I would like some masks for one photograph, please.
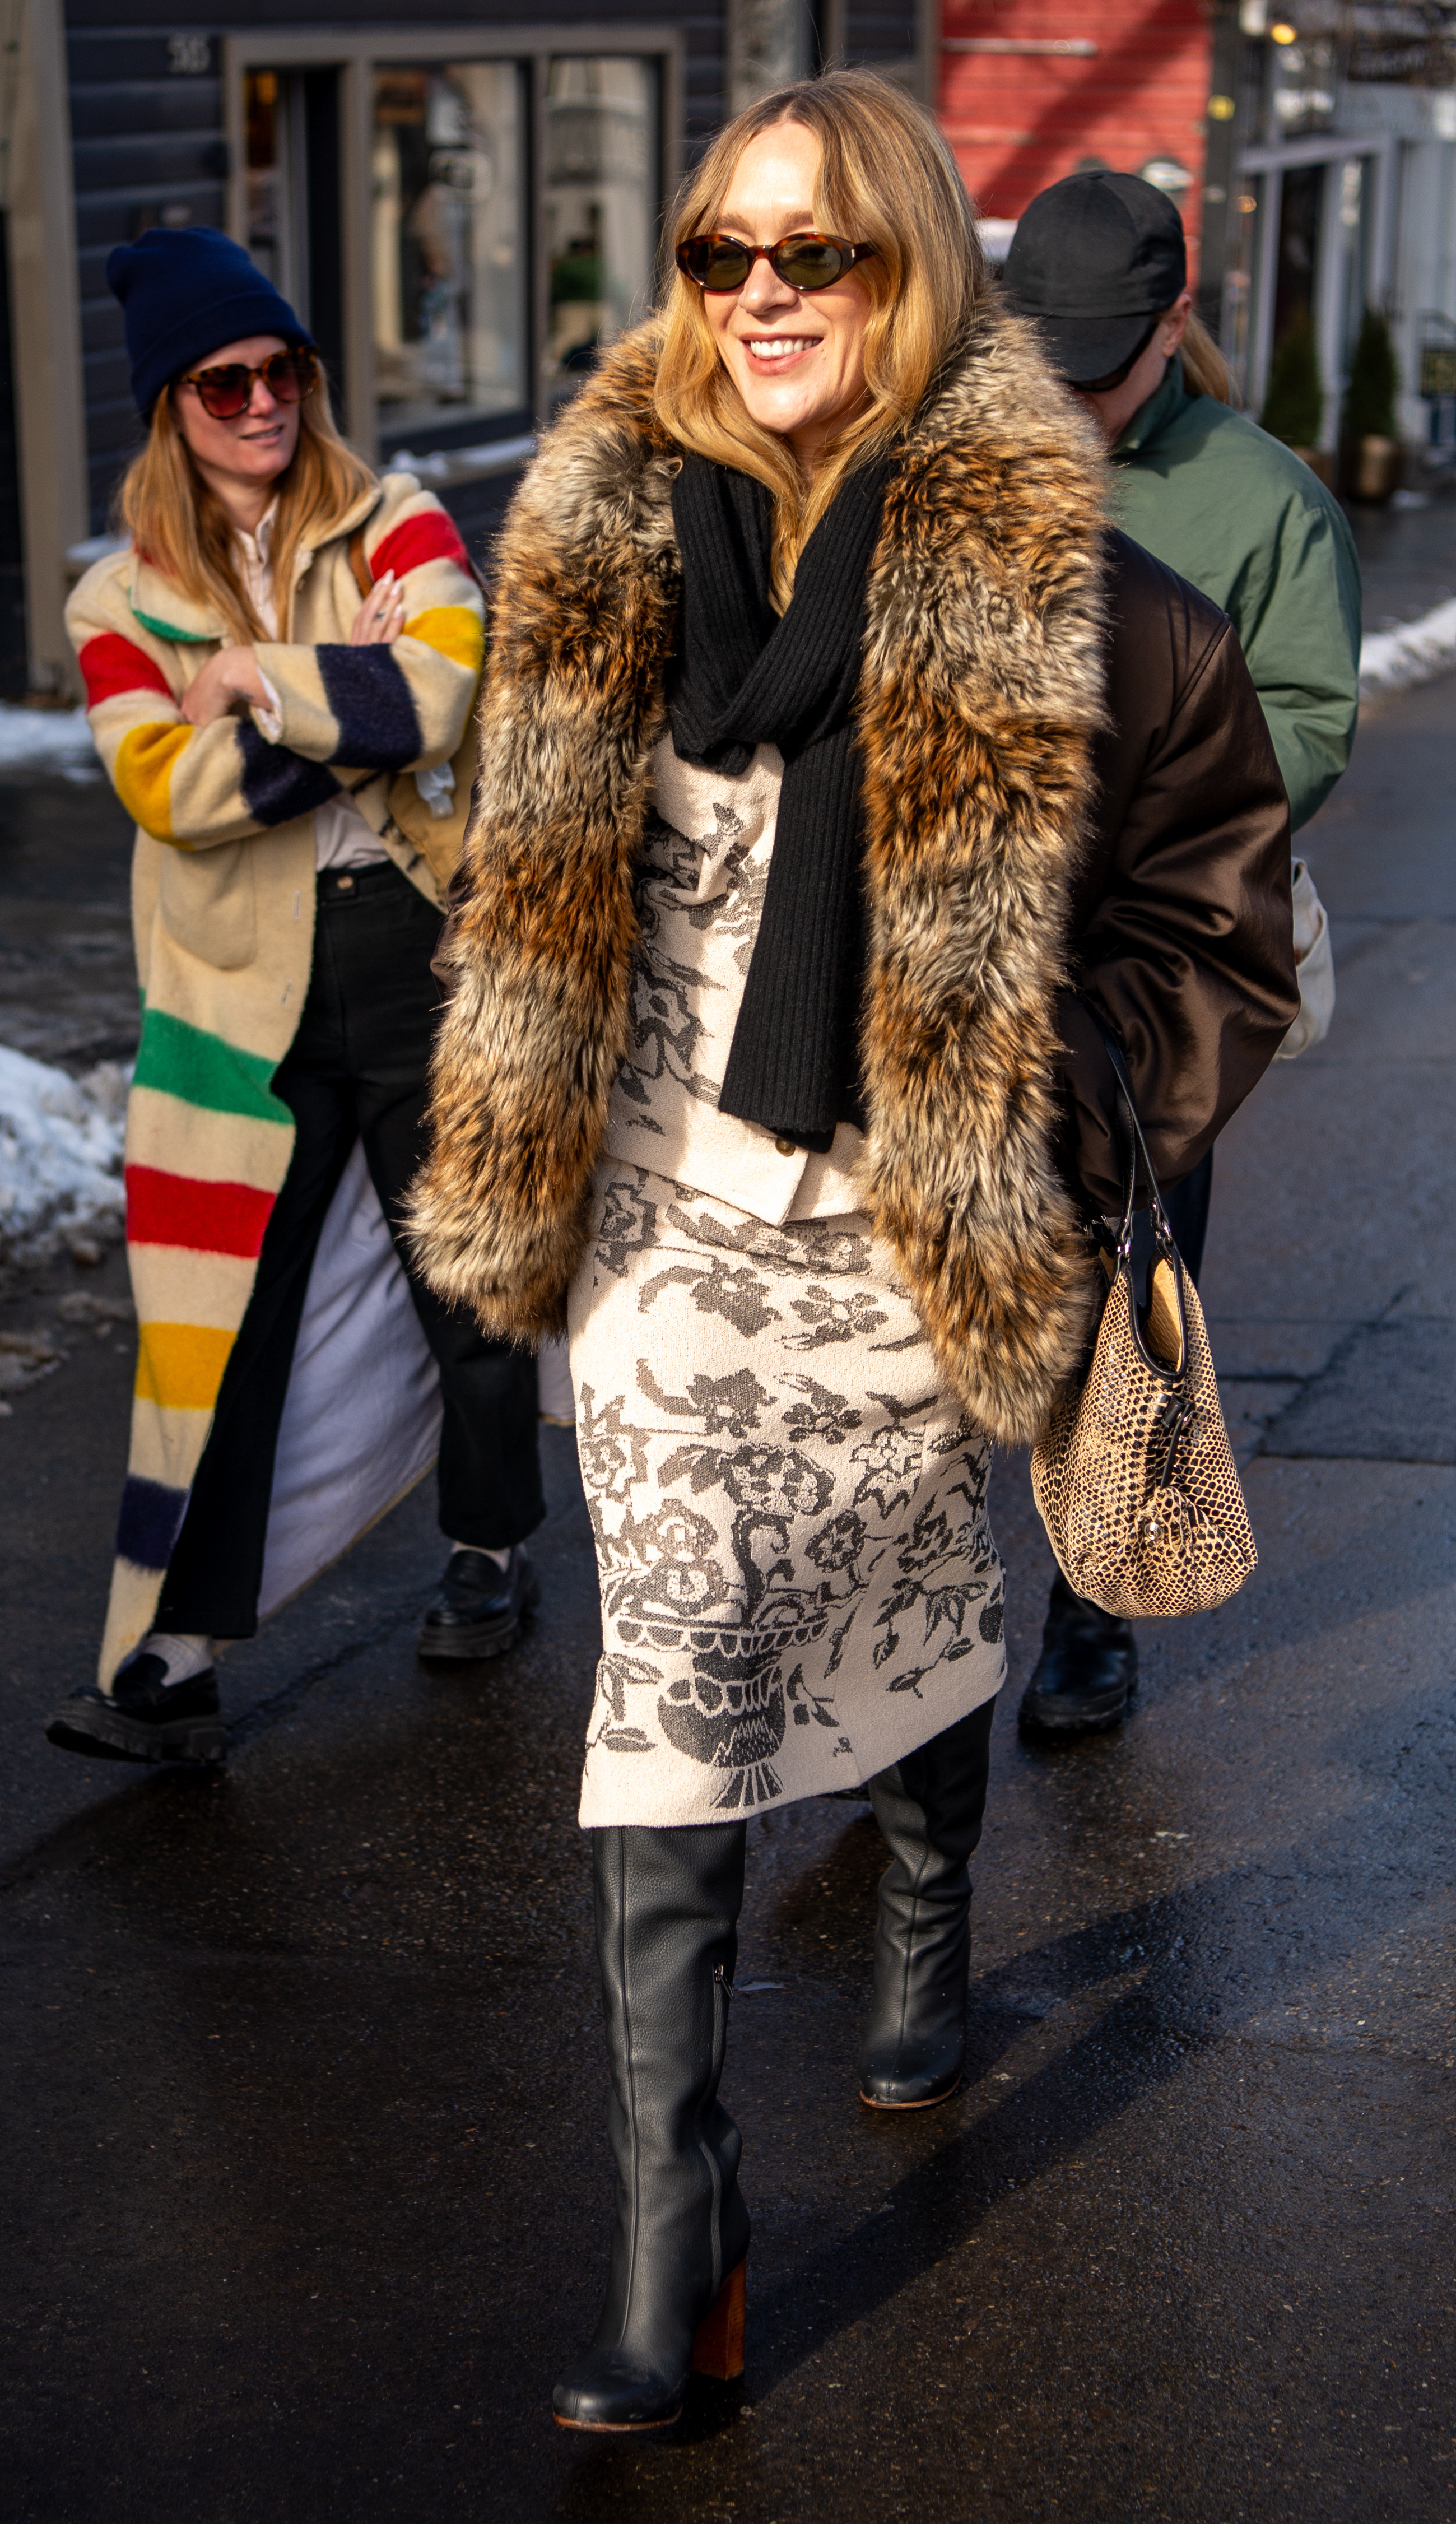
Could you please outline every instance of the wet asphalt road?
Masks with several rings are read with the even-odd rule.
[[[1304,843],[1335,923],[1341,1003],[1327,1046],[1273,1073],[1220,1147],[1205,1298],[1262,1556],[1257,1578],[1216,1617],[1143,1631],[1143,1692],[1125,1731],[1051,1755],[1024,1750],[1013,1727],[1051,1567],[1018,1462],[1001,1466],[995,1523],[1011,1572],[1010,1658],[978,1876],[970,2078],[938,2113],[873,2116],[856,2103],[853,2064],[881,1852],[866,1812],[819,1801],[756,1823],[725,2093],[745,2130],[745,2188],[755,2219],[745,2387],[700,2388],[668,2440],[602,2446],[552,2429],[554,2368],[593,2321],[606,2253],[608,2181],[585,1846],[572,1816],[595,1646],[595,1586],[569,1434],[550,1431],[543,1617],[513,1657],[440,1680],[414,1663],[413,1627],[440,1547],[420,1493],[224,1668],[235,1748],[225,1778],[146,1777],[56,1755],[37,1732],[48,1702],[89,1671],[123,1451],[130,1356],[107,1325],[67,1331],[68,1361],[0,1419],[4,2051],[3,2511],[18,2524],[392,2524],[398,2519],[1446,2519],[1453,2516],[1451,1852],[1456,1207],[1456,678],[1389,703],[1362,734],[1353,770]],[[0,1041],[41,1004],[109,1050],[121,848],[105,798],[42,785],[0,810],[0,915],[22,901],[34,986],[0,970]],[[62,1294],[121,1286],[119,1260],[11,1292],[0,1326],[56,1326]]]

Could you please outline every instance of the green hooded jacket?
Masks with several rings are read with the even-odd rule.
[[[1114,449],[1117,522],[1134,538],[1204,593],[1231,616],[1265,714],[1297,829],[1313,815],[1347,764],[1357,718],[1361,599],[1360,567],[1348,523],[1333,496],[1303,461],[1245,415],[1212,398],[1188,392],[1180,360],[1172,358],[1162,386],[1136,413]]]

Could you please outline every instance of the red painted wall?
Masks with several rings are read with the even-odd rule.
[[[1197,0],[944,0],[938,101],[941,117],[982,217],[1014,219],[1041,189],[1092,159],[1136,173],[1152,158],[1171,158],[1191,171],[1194,183],[1179,200],[1192,262],[1196,263],[1211,61],[1210,22]],[[956,38],[1012,42],[1070,40],[1096,45],[1092,57],[956,50]]]

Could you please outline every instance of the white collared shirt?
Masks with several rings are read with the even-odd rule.
[[[356,867],[386,861],[389,854],[353,801],[343,794],[313,811],[316,870]],[[276,497],[260,520],[255,534],[234,530],[245,587],[251,604],[269,640],[277,640],[277,616],[271,560],[271,546],[277,519],[278,503]],[[277,693],[266,675],[262,676],[269,707],[254,709],[255,722],[266,741],[276,744],[281,734],[281,708]]]

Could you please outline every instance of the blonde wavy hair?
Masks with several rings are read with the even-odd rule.
[[[164,388],[154,407],[148,436],[118,488],[115,520],[146,558],[194,601],[216,607],[242,644],[267,639],[237,569],[232,525],[195,465],[172,410],[170,388]],[[332,415],[326,379],[320,366],[316,386],[300,407],[301,426],[295,455],[275,485],[279,507],[270,554],[280,640],[288,638],[295,561],[301,546],[316,549],[337,535],[347,514],[377,481],[372,471],[341,436]]]
[[[722,129],[682,184],[663,231],[660,301],[665,325],[654,398],[657,416],[670,436],[696,453],[760,479],[774,496],[773,594],[780,607],[787,605],[799,553],[852,466],[882,453],[905,426],[969,327],[990,284],[973,210],[951,152],[931,116],[891,80],[866,71],[841,69],[784,87],[754,103]],[[796,122],[819,138],[822,154],[813,214],[822,230],[879,248],[852,275],[871,300],[864,354],[865,399],[824,449],[811,483],[805,484],[789,442],[752,420],[719,357],[699,287],[677,271],[677,245],[715,226],[743,150],[758,135],[783,122]]]
[[[1231,406],[1235,400],[1232,374],[1222,351],[1196,314],[1190,311],[1179,354],[1189,394],[1208,396]]]

